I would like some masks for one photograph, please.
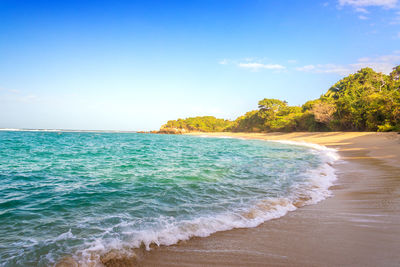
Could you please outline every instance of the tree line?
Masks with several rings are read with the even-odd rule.
[[[258,109],[250,111],[233,121],[218,119],[212,116],[194,117],[169,121],[159,130],[178,129],[183,132],[188,131],[217,132],[221,131],[242,132],[268,132],[317,131],[400,131],[400,64],[388,75],[376,72],[370,68],[364,68],[342,79],[335,84],[324,94],[317,99],[308,101],[301,106],[289,106],[286,101],[265,98],[258,102]]]

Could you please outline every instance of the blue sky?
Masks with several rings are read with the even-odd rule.
[[[156,129],[167,120],[199,115],[209,115],[232,119],[256,107],[261,98],[277,98],[288,101],[292,105],[301,105],[306,101],[318,97],[339,79],[365,66],[387,73],[396,65],[400,64],[400,1],[395,0],[273,1],[262,0],[256,1],[217,0],[181,1],[14,1],[0,0],[0,128],[38,128],[144,130]]]

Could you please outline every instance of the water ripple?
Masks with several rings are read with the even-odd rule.
[[[0,138],[0,266],[49,266],[65,255],[71,255],[82,261],[98,260],[97,255],[110,249],[139,246],[142,242],[148,247],[151,243],[168,245],[194,235],[206,236],[213,232],[238,227],[252,227],[270,218],[278,217],[295,208],[300,198],[306,203],[311,199],[318,200],[319,195],[304,196],[312,183],[312,178],[325,167],[323,157],[310,148],[292,145],[259,141],[181,136],[149,135],[116,133],[12,132],[2,131]],[[327,194],[324,187],[322,192]]]

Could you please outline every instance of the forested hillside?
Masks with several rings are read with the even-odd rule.
[[[186,131],[201,131],[205,132],[222,131],[244,132],[299,131],[400,131],[400,66],[396,66],[390,75],[378,73],[369,68],[364,68],[342,79],[335,84],[321,97],[307,102],[301,106],[288,106],[287,102],[276,99],[264,99],[259,101],[257,110],[250,111],[233,121],[224,120],[210,116],[173,120],[162,126],[162,129],[182,129]]]

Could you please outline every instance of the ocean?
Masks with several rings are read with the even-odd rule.
[[[302,206],[316,203],[330,196],[329,188],[337,177],[331,165],[338,157],[335,151],[321,146],[289,142],[278,142],[229,138],[214,138],[197,136],[120,133],[45,131],[0,131],[0,266],[52,266],[64,256],[71,256],[84,266],[90,263],[98,263],[101,255],[111,250],[131,252],[133,248],[157,245],[171,245],[194,236],[204,237],[218,231],[247,227],[255,227],[265,221],[283,216],[288,212]]]

